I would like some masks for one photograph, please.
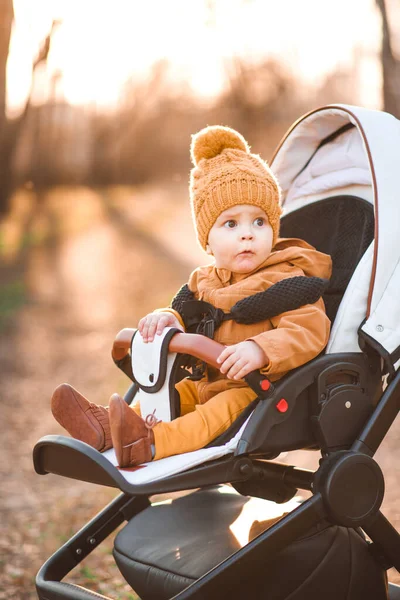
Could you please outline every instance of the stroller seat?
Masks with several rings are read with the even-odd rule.
[[[265,598],[301,600],[323,596],[337,600],[383,600],[389,597],[384,574],[391,565],[400,570],[400,536],[379,511],[384,492],[383,474],[373,457],[399,410],[400,375],[394,365],[399,358],[400,334],[392,319],[385,319],[388,308],[387,289],[391,293],[397,274],[398,257],[388,258],[396,237],[388,234],[390,221],[384,208],[378,213],[378,188],[387,193],[387,169],[397,176],[398,159],[380,164],[379,139],[400,124],[390,116],[378,112],[379,127],[373,125],[372,111],[341,106],[329,106],[304,116],[289,132],[279,148],[272,165],[281,182],[284,198],[293,198],[293,211],[289,200],[282,222],[281,236],[300,237],[333,257],[333,275],[324,299],[334,327],[325,353],[284,377],[264,393],[256,376],[252,384],[260,397],[250,413],[246,413],[213,444],[219,446],[238,435],[234,452],[175,475],[141,485],[131,483],[103,456],[83,443],[61,436],[45,436],[34,448],[34,463],[38,474],[53,473],[120,488],[123,494],[45,563],[37,577],[38,595],[44,600],[63,598],[86,600],[92,597],[80,588],[61,583],[60,579],[123,521],[129,522],[115,540],[114,555],[121,572],[143,599],[180,598]],[[298,197],[290,196],[291,185],[301,176],[305,181],[318,153],[357,134],[363,145],[365,169],[360,169],[360,184],[369,169],[375,204],[346,192],[343,179],[340,184],[341,195],[324,193],[320,200],[314,195],[300,207]],[[236,546],[229,529],[232,519],[253,497],[281,504],[295,498],[298,488],[311,493],[311,497],[243,547]],[[316,473],[270,461],[282,452],[302,448],[318,450],[321,454],[320,466]],[[203,488],[163,506],[151,506],[149,496],[155,493]],[[220,493],[220,483],[228,483],[237,491],[232,495]],[[381,335],[383,324],[390,325],[390,336]],[[391,585],[389,598],[396,598],[398,587]],[[278,404],[283,397],[287,408],[280,412]],[[392,217],[400,216],[400,208],[396,206]],[[385,225],[387,236],[379,235]],[[379,167],[386,170],[381,177]]]
[[[196,491],[169,503],[152,506],[130,521],[117,535],[114,544],[114,557],[122,575],[143,600],[164,600],[174,597],[240,549],[241,543],[234,534],[235,524],[245,512],[256,518],[258,505],[251,506],[254,499],[236,493],[226,493],[225,485]],[[322,590],[324,599],[333,600],[340,598],[386,598],[386,581],[385,574],[368,549],[368,545],[359,531],[321,522],[279,553],[274,553],[246,569],[242,568],[239,581],[225,577],[218,584],[219,588],[201,597],[291,599],[319,597]],[[253,537],[260,523],[256,520],[254,533],[249,527],[250,523],[244,523],[243,535]],[[283,511],[297,504],[292,501],[281,506]],[[349,560],[349,556],[353,556],[353,564]]]

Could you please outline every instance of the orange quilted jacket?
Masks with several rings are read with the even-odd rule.
[[[273,382],[291,370],[307,362],[318,355],[327,344],[330,330],[330,321],[326,315],[323,300],[319,299],[316,303],[307,305],[255,324],[239,324],[232,320],[224,321],[215,332],[214,339],[225,345],[230,345],[246,340],[252,339],[262,348],[268,358],[268,362],[262,370]],[[329,256],[319,252],[303,240],[292,238],[280,238],[270,255],[258,269],[248,274],[239,274],[210,265],[199,267],[191,274],[188,284],[196,299],[204,300],[228,313],[237,301],[265,290],[282,279],[297,276],[314,276],[328,279],[331,274],[331,260]],[[214,369],[208,368],[205,377],[197,383],[200,402],[205,402],[216,394],[228,388],[245,386],[246,382],[229,380]],[[182,323],[181,317],[177,312],[170,308],[164,309],[174,313]]]

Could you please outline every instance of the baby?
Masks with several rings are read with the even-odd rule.
[[[180,398],[181,416],[170,422],[142,419],[138,402],[131,407],[117,394],[112,395],[108,408],[91,403],[67,383],[57,387],[52,398],[53,417],[72,435],[103,452],[113,446],[120,466],[127,467],[202,448],[226,430],[257,395],[242,378],[257,368],[272,381],[315,357],[324,349],[329,337],[330,323],[321,300],[252,324],[239,323],[232,319],[222,321],[215,331],[214,339],[226,346],[218,358],[220,372],[208,367],[200,380],[185,378],[176,385]],[[283,279],[300,276],[329,278],[331,271],[330,257],[317,251],[304,241],[297,239],[279,239],[280,213],[280,190],[277,180],[268,166],[259,156],[252,154],[246,141],[239,133],[227,127],[215,126],[205,128],[192,137],[191,156],[194,166],[191,172],[190,195],[193,218],[199,243],[213,259],[213,264],[197,268],[189,277],[188,288],[195,299],[205,301],[227,313],[239,300],[266,290]],[[145,342],[150,343],[168,326],[186,330],[179,302],[171,302],[174,307],[159,309],[140,319],[138,328]]]

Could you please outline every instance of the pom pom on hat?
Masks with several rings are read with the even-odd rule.
[[[209,126],[192,136],[191,153],[191,158],[194,165],[197,166],[201,159],[210,159],[216,157],[225,149],[234,149],[249,153],[250,151],[248,144],[242,135],[229,127],[219,126]]]
[[[194,166],[191,172],[190,183],[190,197],[193,218],[199,243],[205,250],[207,243],[209,232],[219,215],[231,206],[247,204],[258,206],[265,212],[273,231],[273,245],[279,234],[279,229],[281,209],[280,204],[280,187],[268,164],[257,155],[251,154],[249,146],[241,134],[229,127],[217,126],[208,126],[192,136],[191,157]],[[228,150],[233,152],[223,152]]]

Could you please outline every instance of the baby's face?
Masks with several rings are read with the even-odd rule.
[[[263,263],[271,253],[273,238],[273,231],[266,214],[262,209],[252,205],[239,205],[230,208],[221,213],[211,229],[209,234],[207,251],[215,257],[216,268],[224,268],[236,273],[250,273]]]

